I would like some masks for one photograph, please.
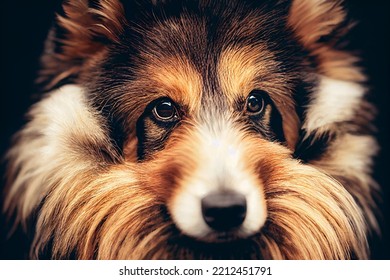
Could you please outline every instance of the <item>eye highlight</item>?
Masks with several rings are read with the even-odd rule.
[[[172,101],[165,99],[160,101],[155,105],[153,109],[153,113],[156,118],[161,121],[172,121],[177,119],[178,117],[176,108]]]
[[[246,105],[245,108],[246,108],[246,112],[250,114],[251,115],[257,115],[263,112],[263,111],[265,107],[265,101],[263,95],[265,94],[261,91],[252,91],[248,96],[246,101]]]

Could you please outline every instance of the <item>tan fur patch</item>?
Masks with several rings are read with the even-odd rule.
[[[363,82],[366,80],[366,76],[362,73],[362,69],[357,66],[356,65],[359,60],[358,58],[351,54],[346,52],[332,49],[326,46],[318,46],[317,50],[313,50],[313,54],[317,56],[319,67],[319,73],[332,78],[349,81],[356,82]]]
[[[149,80],[146,84],[155,86],[154,90],[158,89],[158,95],[167,96],[177,103],[188,107],[189,110],[193,112],[199,108],[202,94],[202,80],[200,75],[189,62],[185,58],[172,57],[164,59],[163,61],[152,61],[147,67],[147,68],[143,74],[145,78]]]
[[[133,97],[129,96],[126,102],[121,102],[117,105],[124,108],[120,110],[126,111],[130,107],[135,109],[128,113],[129,118],[128,122],[131,127],[135,127],[135,123],[137,119],[143,112],[147,104],[159,98],[166,97],[171,99],[182,108],[186,112],[178,112],[185,115],[181,118],[185,118],[187,113],[193,116],[199,109],[201,104],[202,90],[202,79],[200,75],[188,61],[183,57],[179,58],[175,57],[170,57],[161,61],[153,59],[144,67],[137,72],[137,78],[131,85],[131,92],[141,91],[147,94],[136,99],[140,106],[133,105],[129,106],[127,102],[132,102]],[[124,147],[125,158],[129,161],[136,161],[137,139],[135,133],[131,133],[128,137]]]
[[[261,89],[268,93],[282,116],[284,133],[289,147],[294,150],[298,135],[299,120],[295,110],[295,105],[292,96],[292,90],[289,83],[288,77],[277,74],[277,70],[278,65],[274,58],[272,53],[261,47],[244,47],[240,48],[231,48],[226,50],[222,53],[218,67],[218,73],[222,89],[232,103],[237,98],[245,99],[252,90],[257,89]]]
[[[230,48],[222,52],[218,66],[218,72],[221,85],[223,91],[226,95],[231,103],[232,103],[239,98],[246,98],[249,93],[255,88],[260,86],[256,78],[260,77],[263,78],[273,74],[271,69],[275,67],[275,63],[273,61],[273,54],[265,49],[250,47],[243,47],[241,48]]]

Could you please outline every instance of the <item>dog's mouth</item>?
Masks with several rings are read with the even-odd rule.
[[[197,239],[202,242],[207,243],[231,243],[242,240],[250,239],[253,235],[244,235],[240,229],[233,229],[235,230],[226,231],[220,232],[222,231],[214,231],[201,238]]]
[[[211,239],[215,242],[231,242],[240,239],[238,235],[236,233],[230,232],[219,232]]]
[[[174,247],[182,253],[185,251],[186,257],[196,259],[204,258],[205,259],[251,259],[249,258],[263,259],[263,256],[258,245],[259,239],[258,234],[245,238],[240,237],[237,233],[231,232],[225,232],[223,233],[219,233],[211,234],[204,238],[200,239],[188,236],[189,235],[182,235],[181,238],[175,239],[175,245]]]

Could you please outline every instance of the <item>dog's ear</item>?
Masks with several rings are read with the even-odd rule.
[[[64,15],[58,15],[58,23],[66,33],[62,41],[63,45],[63,55],[69,59],[82,59],[95,53],[101,49],[103,43],[106,41],[118,42],[120,34],[123,32],[124,17],[123,8],[120,2],[116,0],[103,0],[97,1],[80,0],[67,2],[63,5]]]
[[[357,59],[348,52],[342,51],[346,43],[345,37],[355,23],[348,17],[342,0],[293,0],[289,11],[288,20],[288,24],[295,34],[298,40],[309,53],[317,59],[320,74],[337,79],[353,81],[360,81],[364,80],[364,76],[355,65]]]
[[[126,21],[123,7],[119,0],[66,0],[62,6],[62,10],[57,14],[56,21],[49,34],[45,48],[45,52],[42,58],[42,64],[43,68],[38,82],[42,84],[48,89],[59,84],[65,80],[74,79],[87,62],[96,57],[97,54],[102,51],[107,44],[118,42],[120,36],[123,32]]]
[[[311,49],[316,48],[319,41],[335,32],[343,24],[346,19],[346,13],[342,5],[341,1],[335,0],[293,0],[291,6],[288,20],[289,24],[293,29],[297,35],[300,41],[306,48]]]

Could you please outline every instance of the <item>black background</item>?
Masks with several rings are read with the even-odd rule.
[[[2,0],[0,6],[1,32],[0,115],[1,119],[0,132],[0,154],[3,155],[9,145],[11,136],[20,128],[24,121],[24,114],[33,101],[32,97],[36,91],[34,81],[39,64],[38,60],[43,48],[43,43],[54,16],[54,12],[59,4],[60,0],[38,0],[30,1]],[[390,206],[390,196],[389,139],[389,77],[389,35],[390,1],[370,0],[372,1],[347,0],[346,4],[350,12],[351,17],[359,22],[353,31],[350,41],[351,48],[360,51],[363,65],[370,79],[371,94],[370,99],[379,107],[379,113],[376,120],[381,151],[376,161],[374,176],[383,189],[381,207],[383,215],[382,222],[382,241],[373,243],[373,258],[390,259],[390,230],[389,226]],[[11,251],[5,241],[4,226],[0,224],[0,258],[15,258],[19,256]],[[4,222],[1,217],[0,222]]]

